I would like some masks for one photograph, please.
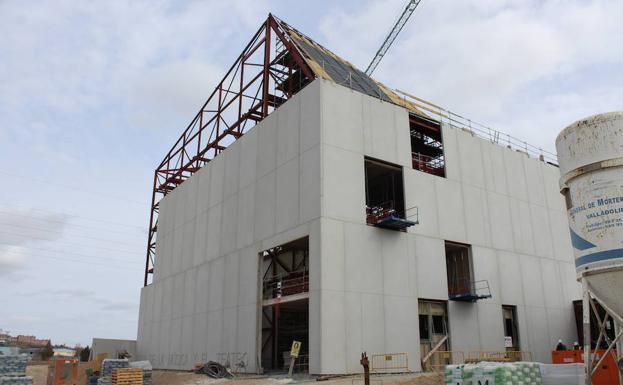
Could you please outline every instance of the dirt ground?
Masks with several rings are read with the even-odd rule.
[[[33,385],[46,385],[47,381],[47,374],[48,370],[47,363],[41,364],[28,364],[26,371],[27,376],[33,377]]]
[[[265,385],[306,384],[331,385],[364,385],[363,377],[358,375],[339,377],[323,381],[318,381],[314,378],[296,378],[293,380],[279,376],[275,377],[253,376],[240,376],[233,379],[213,379],[205,375],[200,375],[187,372],[163,371],[156,370],[153,374],[153,385],[210,385],[222,383],[222,385]],[[393,375],[371,375],[371,385],[443,385],[443,378],[441,374],[427,373],[413,373],[415,374]]]
[[[364,385],[363,376],[355,375],[335,378],[323,381],[317,381],[312,377],[297,377],[293,380],[280,376],[271,377],[267,376],[242,375],[232,379],[213,379],[205,375],[188,372],[155,370],[153,374],[153,385],[214,385],[218,384],[225,385],[274,385],[297,384],[338,385]],[[401,375],[371,375],[371,385],[443,385],[443,375],[432,373],[414,373]],[[27,365],[27,375],[33,377],[33,385],[46,385],[47,379],[47,365],[43,364]]]

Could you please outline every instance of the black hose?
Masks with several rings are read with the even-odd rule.
[[[215,378],[230,378],[234,376],[223,366],[219,363],[213,361],[209,361],[203,366],[202,372],[210,377]]]

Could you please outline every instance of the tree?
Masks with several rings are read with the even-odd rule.
[[[87,344],[87,346],[81,349],[79,355],[81,363],[82,362],[88,362],[90,357],[90,353],[91,353],[89,346]]]
[[[49,360],[54,354],[54,351],[51,344],[49,342],[40,352],[42,360],[45,361]]]

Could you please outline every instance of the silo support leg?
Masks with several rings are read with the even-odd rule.
[[[588,284],[586,278],[582,278],[581,282],[583,291],[583,304],[582,308],[583,314],[583,328],[584,348],[583,352],[584,356],[585,370],[586,375],[585,384],[587,385],[591,385],[592,382],[591,377],[591,343],[590,320],[590,294],[588,288]]]

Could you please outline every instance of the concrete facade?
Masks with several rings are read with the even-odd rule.
[[[107,353],[107,358],[116,359],[120,353],[128,352],[131,356],[130,361],[136,361],[137,354],[136,350],[137,342],[133,340],[109,339],[97,338],[93,338],[91,346],[91,359],[95,360],[98,355],[103,353]]]
[[[359,353],[408,352],[412,370],[419,370],[420,355],[418,299],[448,300],[444,241],[471,244],[475,280],[488,279],[493,297],[476,303],[447,302],[451,350],[504,350],[502,305],[516,305],[521,349],[533,352],[536,361],[550,362],[550,351],[559,338],[572,342],[576,337],[571,301],[579,297],[563,197],[558,193],[558,168],[476,137],[470,133],[447,126],[442,127],[446,164],[446,179],[412,170],[408,111],[324,80],[315,80],[161,201],[154,282],[142,289],[137,346],[139,359],[149,359],[155,368],[190,369],[198,361],[216,360],[219,353],[244,353],[249,373],[258,370],[259,252],[304,236],[309,236],[310,285],[309,306],[310,373],[339,373],[360,372]],[[364,155],[402,166],[406,207],[419,206],[419,224],[402,233],[366,225],[365,204]]]

